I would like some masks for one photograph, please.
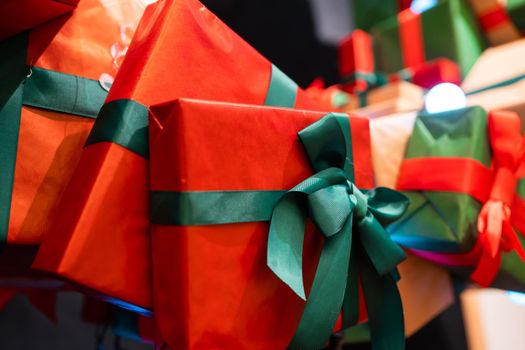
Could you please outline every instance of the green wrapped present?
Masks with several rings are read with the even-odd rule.
[[[491,284],[500,269],[521,283],[525,285],[525,270],[520,258],[525,261],[525,252],[521,245],[525,240],[519,232],[525,233],[525,153],[522,148],[524,140],[520,133],[520,120],[517,114],[509,112],[495,112],[488,114],[479,106],[433,114],[422,114],[418,116],[401,167],[398,186],[410,199],[410,205],[404,216],[388,228],[393,240],[422,257],[447,266],[475,268],[471,279],[484,287]]]
[[[506,9],[509,16],[516,26],[521,30],[525,30],[525,0],[507,0],[505,1],[501,1],[504,5]]]
[[[442,0],[435,6],[428,9],[420,14],[415,14],[409,9],[400,12],[396,17],[392,17],[377,24],[370,30],[375,40],[375,53],[378,69],[387,73],[391,73],[420,65],[425,62],[440,57],[448,58],[458,63],[463,76],[467,73],[478,57],[486,46],[475,16],[470,7],[462,0]]]
[[[404,5],[402,4],[408,1],[390,0],[353,0],[351,3],[352,13],[354,16],[354,20],[355,28],[364,30],[368,30],[376,24],[381,21],[394,16],[403,9]]]

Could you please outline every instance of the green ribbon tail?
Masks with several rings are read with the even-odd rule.
[[[278,203],[275,208],[271,220],[267,248],[267,266],[300,297],[306,301],[302,270],[302,259],[306,214],[306,210],[301,207],[300,198],[301,194],[296,192],[292,192],[286,194]]]
[[[361,243],[372,263],[377,273],[382,276],[389,273],[396,268],[399,263],[406,259],[406,255],[400,246],[393,242],[391,238],[380,224],[369,211],[366,216],[358,222],[358,228],[360,235]]]
[[[348,263],[352,246],[352,217],[346,223],[342,232],[326,239],[324,245],[314,279],[302,317],[288,349],[320,349],[326,346],[340,312],[345,294],[346,282],[348,271]]]
[[[343,315],[343,329],[356,325],[359,319],[359,274],[358,263],[356,254],[351,254],[350,258],[347,284],[344,299],[342,317]]]
[[[372,350],[403,350],[405,345],[403,309],[399,292],[396,283],[390,274],[381,277],[375,270],[369,260],[363,256],[360,260],[359,268],[361,272],[361,278],[367,311],[372,343]]]
[[[0,147],[0,164],[2,164],[0,174],[0,242],[7,242],[12,196],[18,141],[22,103],[23,85],[19,85],[8,100],[0,110],[0,139],[2,143],[2,147]]]
[[[1,84],[0,93],[0,243],[7,242],[14,176],[23,98],[24,84],[28,71],[25,62],[27,54],[27,44],[28,38],[27,33],[23,33],[0,43],[0,74]]]
[[[334,235],[343,228],[353,208],[348,200],[345,188],[341,185],[336,185],[347,182],[343,170],[336,168],[329,168],[310,177],[293,188],[279,201],[274,210],[271,219],[267,251],[267,263],[270,269],[300,297],[306,300],[302,275],[302,255],[307,206],[311,209],[314,221],[326,237]],[[339,216],[333,216],[328,212],[324,212],[324,208],[329,208],[335,201],[342,209],[338,211]]]

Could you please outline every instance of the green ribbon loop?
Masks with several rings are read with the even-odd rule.
[[[340,232],[348,218],[351,215],[356,203],[349,198],[347,186],[342,185],[335,185],[319,190],[308,196],[309,209],[310,215],[323,234],[326,238],[330,237],[339,232]],[[332,205],[339,209],[334,211],[331,207]]]
[[[363,193],[353,183],[353,164],[351,158],[350,126],[346,117],[330,114],[298,133],[314,169],[318,172],[290,190],[276,205],[271,219],[267,251],[269,268],[300,297],[304,299],[306,295],[302,275],[302,249],[304,238],[305,221],[309,216],[326,239],[305,309],[295,335],[290,344],[290,349],[311,349],[322,348],[327,342],[343,304],[351,306],[352,314],[342,312],[347,318],[356,321],[358,310],[354,301],[345,301],[345,297],[357,298],[358,273],[365,272],[374,276],[362,279],[366,302],[370,305],[370,325],[379,340],[373,340],[374,349],[398,349],[404,346],[404,334],[401,302],[391,273],[406,256],[401,248],[391,240],[379,220],[387,222],[402,215],[408,204],[405,196],[392,190],[384,189]],[[401,323],[391,324],[380,320],[392,310],[400,314],[391,320],[401,319]],[[389,304],[373,299],[378,297],[386,299]],[[359,251],[357,260],[352,257],[353,251]]]
[[[353,179],[354,170],[352,154],[352,146],[349,120],[346,114],[334,113],[330,113],[315,123],[305,128],[298,133],[310,161],[310,163],[314,171],[318,172],[331,167],[341,168]]]

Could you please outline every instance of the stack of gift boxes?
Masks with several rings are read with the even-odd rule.
[[[525,52],[525,39],[520,39],[520,11],[525,11],[525,1],[441,0],[423,11],[409,1],[353,0],[356,28],[339,45],[340,84],[327,87],[319,79],[304,91],[196,0],[132,1],[48,1],[37,14],[34,1],[0,3],[0,69],[2,84],[0,97],[0,239],[5,246],[0,256],[0,295],[5,302],[19,292],[46,296],[38,305],[45,311],[52,307],[56,290],[75,289],[115,305],[91,322],[113,324],[115,333],[174,349],[318,349],[327,346],[332,334],[367,326],[374,349],[403,349],[405,340],[455,301],[449,273],[488,287],[504,275],[525,286],[525,252],[521,233],[525,231],[525,148],[520,117],[525,116],[522,82],[525,72],[517,57]],[[433,113],[425,110],[424,101],[427,91],[442,82],[462,86],[468,107]],[[22,16],[29,7],[34,16]]]

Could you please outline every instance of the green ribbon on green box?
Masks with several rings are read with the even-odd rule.
[[[509,16],[515,25],[521,30],[525,30],[525,0],[506,0],[506,9]]]
[[[437,5],[428,9],[420,14],[422,43],[426,61],[442,57],[448,58],[458,63],[463,76],[466,75],[486,46],[476,18],[470,7],[465,0],[441,0]],[[377,24],[371,30],[374,40],[374,53],[377,69],[386,73],[394,73],[403,69],[403,55],[408,55],[403,50],[400,35],[400,26],[397,16],[392,17]]]
[[[452,253],[468,252],[475,242],[477,235],[476,221],[482,204],[466,194],[430,191],[412,191],[403,193],[410,199],[410,204],[406,213],[402,218],[388,228],[394,240],[400,244],[410,248]],[[451,157],[472,158],[489,167],[491,160],[490,144],[487,133],[487,114],[482,108],[476,107],[463,109],[434,114],[420,114],[416,121],[412,135],[408,143],[404,159],[432,157]]]
[[[351,3],[353,6],[351,14],[354,16],[354,20],[355,28],[364,30],[366,31],[372,28],[377,23],[394,16],[400,11],[399,0],[353,0]]]
[[[304,312],[295,334],[289,346],[290,349],[318,349],[324,347],[334,327],[341,309],[343,309],[343,326],[347,327],[357,322],[359,311],[358,283],[361,279],[372,337],[373,349],[402,349],[404,345],[404,327],[402,306],[396,284],[398,277],[396,267],[405,257],[403,250],[390,239],[383,226],[399,218],[408,206],[406,198],[398,192],[384,188],[380,188],[367,192],[362,192],[353,184],[354,176],[349,120],[347,116],[331,113],[298,133],[315,173],[288,191],[240,191],[180,192],[152,191],[151,196],[151,222],[160,225],[190,225],[231,224],[243,222],[270,221],[267,255],[267,263],[270,269],[300,297],[306,301]],[[308,298],[304,290],[302,252],[306,219],[311,218],[325,238],[322,252]]]
[[[403,217],[388,227],[388,231],[394,241],[406,248],[442,253],[467,253],[473,248],[478,235],[477,220],[482,204],[468,194],[439,191],[408,191],[403,193],[409,198],[410,204]],[[470,158],[489,168],[491,164],[492,153],[488,136],[487,121],[487,113],[479,106],[433,114],[422,113],[417,118],[412,135],[407,146],[405,159],[434,157],[455,158]],[[516,253],[513,251],[502,256],[502,264],[500,270],[508,273],[525,285],[525,271],[522,263]],[[525,180],[518,181],[518,193],[525,195]],[[519,238],[525,244],[525,239]]]
[[[20,123],[20,119],[23,105],[90,118],[95,118],[107,94],[98,81],[35,67],[29,67],[26,63],[28,40],[28,33],[23,33],[0,43],[0,78],[2,85],[0,92],[0,163],[2,167],[0,173],[0,243],[6,242],[8,233],[10,211]]]

